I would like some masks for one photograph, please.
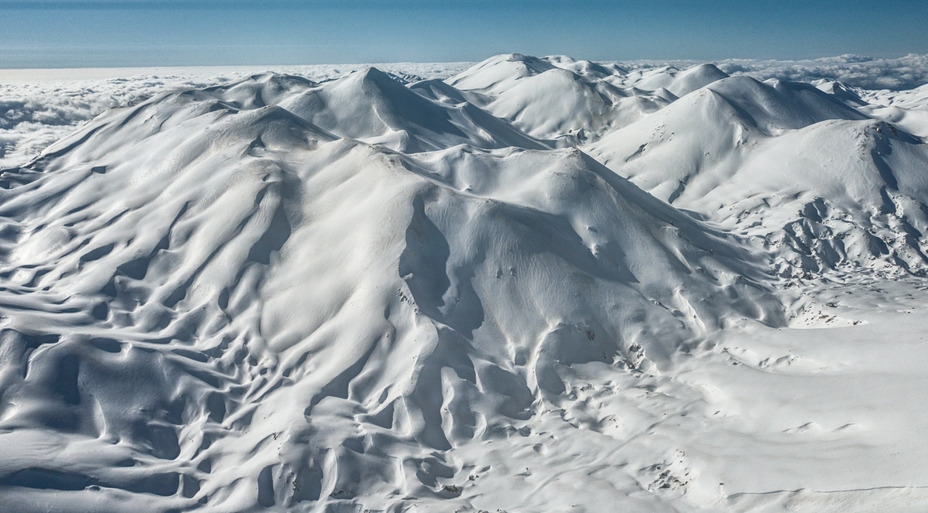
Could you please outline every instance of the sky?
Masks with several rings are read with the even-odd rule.
[[[0,0],[0,68],[37,68],[214,65],[276,65],[379,62],[431,62],[478,61],[495,54],[515,52],[536,55],[564,54],[591,60],[683,59],[714,60],[729,58],[801,59],[848,54],[887,57],[928,53],[928,0],[761,1],[707,0],[304,0],[252,0]]]

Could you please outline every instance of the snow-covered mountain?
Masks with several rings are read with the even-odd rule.
[[[819,385],[833,405],[854,391],[843,384],[881,373],[827,344],[786,349],[801,326],[870,333],[892,323],[902,344],[919,331],[915,323],[879,317],[847,298],[825,300],[832,284],[884,278],[886,285],[923,291],[928,249],[928,146],[919,115],[927,108],[923,91],[870,93],[835,82],[806,84],[728,75],[713,65],[632,69],[565,58],[502,55],[447,78],[411,81],[371,68],[324,80],[268,73],[218,85],[167,91],[140,103],[107,111],[52,145],[29,163],[0,173],[0,497],[16,511],[481,511],[645,511],[823,509],[840,489],[840,500],[870,507],[894,497],[900,509],[924,503],[924,475],[905,481],[889,470],[871,480],[848,472],[849,446],[868,458],[911,442],[918,428],[890,438],[865,407],[829,413],[808,405],[788,411],[788,394]],[[810,431],[834,459],[829,466],[783,438]],[[912,295],[891,300],[914,312],[926,310]],[[875,384],[858,398],[884,397],[886,384]],[[909,359],[890,350],[887,360],[909,370]],[[809,471],[792,469],[785,461],[804,461]],[[905,469],[925,450],[899,460]]]
[[[906,271],[924,273],[928,263],[924,251],[928,226],[925,214],[928,201],[928,155],[923,139],[885,122],[873,119],[811,86],[778,82],[766,84],[747,77],[732,77],[710,85],[678,101],[652,117],[615,132],[584,148],[611,168],[661,199],[739,232],[763,238],[763,246],[780,254],[779,272],[797,275],[839,265],[890,267],[902,266]]]
[[[646,92],[627,83],[622,69],[615,66],[607,68],[585,61],[575,61],[564,57],[544,59],[514,54],[493,57],[447,80],[448,84],[460,90],[464,97],[499,117],[508,120],[532,136],[569,146],[601,136],[605,131],[629,124],[665,106],[676,97],[662,85]]]

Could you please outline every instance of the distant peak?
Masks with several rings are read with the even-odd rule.
[[[704,63],[694,67],[693,69],[705,73],[712,73],[722,75],[726,77],[730,76],[715,65],[711,63]]]
[[[387,74],[377,68],[372,66],[368,66],[356,72],[357,75],[364,79],[374,79],[389,78]]]
[[[678,78],[689,77],[693,78],[698,77],[712,81],[724,79],[730,76],[713,64],[709,63],[704,63],[692,67],[678,73]]]
[[[372,85],[380,89],[394,89],[398,86],[406,90],[404,83],[388,73],[382,71],[375,67],[371,66],[357,71],[347,77],[350,81],[354,81],[362,85]]]
[[[527,55],[516,53],[497,55],[498,62],[512,62],[524,64],[529,70],[535,73],[541,73],[548,70],[556,68],[556,66],[547,61],[534,56]]]

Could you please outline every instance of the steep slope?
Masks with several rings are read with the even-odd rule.
[[[363,100],[322,129],[289,99],[320,91],[305,81],[272,76],[223,88],[167,94],[131,108],[108,112],[50,149],[26,168],[3,171],[0,196],[3,339],[0,372],[0,491],[22,510],[38,500],[56,510],[251,510],[264,508],[336,510],[364,508],[403,510],[421,499],[476,501],[483,492],[461,493],[492,452],[487,446],[520,422],[547,415],[573,393],[569,375],[592,370],[629,384],[673,368],[675,356],[701,345],[707,332],[751,318],[777,327],[785,323],[782,306],[767,285],[769,260],[653,198],[579,151],[482,150],[464,146],[407,156],[334,135],[334,128],[379,129],[357,121],[370,119]],[[637,473],[615,468],[623,497],[637,489]],[[329,85],[325,98],[371,77],[370,72]],[[636,438],[652,414],[641,412],[641,420],[615,436],[619,440]],[[486,475],[510,476],[503,465]],[[555,451],[548,456],[555,467],[564,455]]]

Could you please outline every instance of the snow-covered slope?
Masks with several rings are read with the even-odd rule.
[[[371,67],[323,81],[278,74],[251,75],[230,83],[165,92],[138,104],[105,112],[25,164],[0,173],[0,501],[14,511],[741,511],[918,509],[925,502],[921,412],[904,407],[928,376],[916,364],[928,257],[928,144],[915,132],[893,124],[871,94],[835,83],[814,85],[728,76],[713,65],[635,70],[560,57],[503,55],[449,78],[409,83]],[[866,358],[869,339],[893,331],[880,357]],[[893,109],[913,113],[925,106],[916,90]],[[879,472],[854,472],[864,460]],[[890,315],[872,305],[894,305]]]
[[[369,68],[369,65],[333,65],[253,67],[116,68],[64,69],[0,69],[0,167],[9,167],[25,163],[49,145],[73,131],[77,127],[108,109],[138,103],[169,90],[199,88],[231,83],[273,70],[277,74],[298,76],[320,84]],[[413,81],[444,77],[467,68],[470,63],[392,63],[376,65],[379,69],[400,80]]]
[[[610,69],[595,66],[590,63],[573,61],[562,57],[548,60],[516,54],[493,57],[448,80],[449,84],[464,92],[466,98],[497,116],[508,120],[532,136],[568,145],[597,138],[605,131],[628,124],[667,105],[674,97],[665,91],[641,91],[624,85],[621,68],[614,67]]]
[[[103,116],[53,147],[27,169],[7,171],[0,213],[8,221],[3,270],[10,295],[26,300],[31,311],[9,324],[7,349],[28,358],[30,379],[9,375],[2,426],[22,441],[52,427],[86,439],[91,456],[60,466],[47,464],[45,451],[24,451],[6,470],[6,484],[35,486],[39,467],[68,481],[176,497],[164,503],[193,506],[202,498],[218,509],[242,501],[293,506],[344,489],[426,494],[441,490],[394,468],[391,457],[372,455],[354,462],[357,431],[381,431],[392,443],[409,444],[409,462],[474,438],[502,418],[524,419],[565,390],[557,367],[594,361],[630,369],[655,369],[684,343],[730,319],[754,318],[782,325],[780,306],[765,286],[764,260],[648,195],[576,150],[542,151],[511,149],[489,152],[462,145],[409,157],[336,136],[310,123],[302,99],[313,84],[286,77],[265,77],[218,89],[171,94]],[[156,386],[120,387],[126,369],[161,369]],[[286,426],[289,434],[275,445],[286,458],[274,464],[262,448]],[[95,468],[101,460],[133,460],[132,468]],[[302,444],[320,429],[326,431],[326,448]],[[46,398],[32,409],[15,408],[29,396]],[[135,482],[143,471],[158,476],[150,486]],[[442,133],[444,118],[426,127],[431,134]],[[299,106],[300,117],[274,104]],[[58,343],[31,346],[52,336]]]
[[[862,110],[873,116],[895,125],[911,133],[928,139],[928,83],[917,88],[901,91],[859,91],[866,99],[861,106]]]
[[[612,133],[586,148],[594,157],[658,197],[743,234],[761,237],[765,248],[780,253],[780,272],[799,275],[841,265],[889,267],[924,272],[928,261],[925,256],[928,202],[928,148],[922,139],[886,123],[867,118],[865,114],[810,85],[778,82],[762,83],[746,76],[723,79],[678,100],[674,104],[634,125]]]

